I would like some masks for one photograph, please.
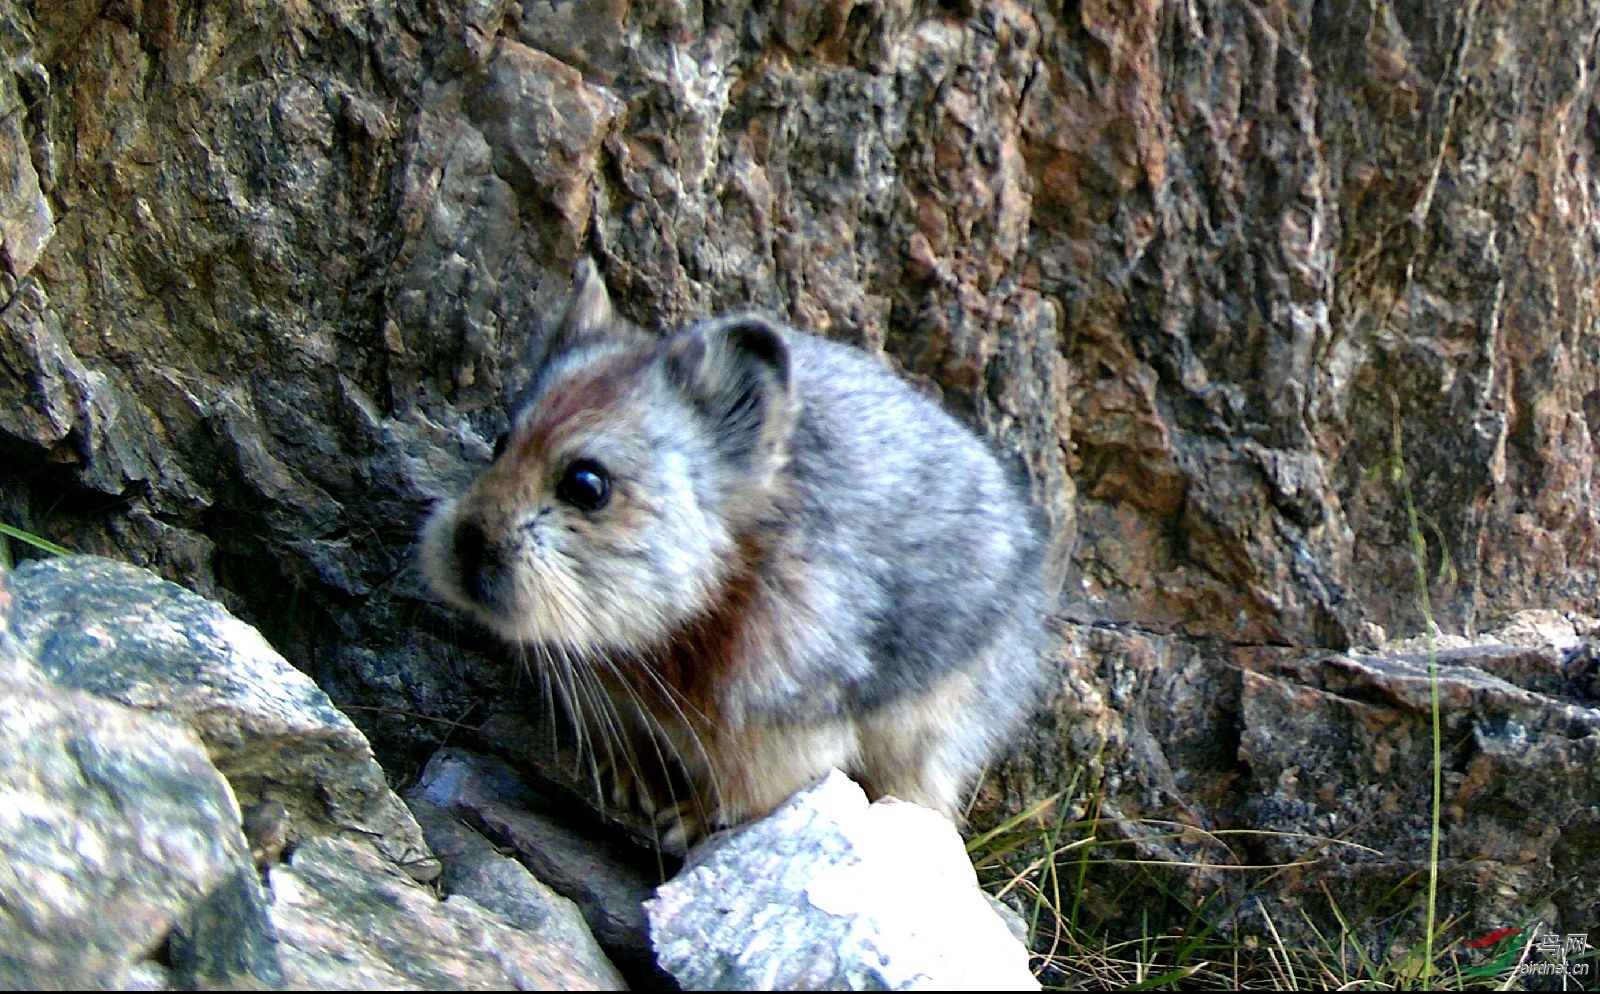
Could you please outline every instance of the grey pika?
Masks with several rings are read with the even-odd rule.
[[[832,767],[844,769],[874,797],[890,794],[959,817],[964,793],[1020,727],[1038,696],[1045,630],[1040,538],[1025,499],[981,440],[866,354],[749,312],[705,321],[660,340],[619,322],[594,266],[585,259],[543,365],[488,466],[463,495],[436,508],[422,531],[421,560],[430,583],[445,599],[531,652],[582,722],[618,798],[634,802],[669,829],[668,847],[681,848],[707,830],[758,817]]]

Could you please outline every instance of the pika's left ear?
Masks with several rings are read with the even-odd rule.
[[[765,478],[775,469],[784,455],[795,415],[789,349],[780,326],[761,314],[744,314],[708,322],[675,336],[666,345],[666,369],[669,381],[683,393],[716,435],[717,450],[732,463]]]
[[[616,316],[605,282],[591,257],[583,255],[574,265],[566,300],[557,316],[534,315],[522,325],[526,338],[521,359],[509,378],[505,396],[514,418],[540,392],[551,369],[563,356],[598,342],[639,338],[636,328]]]
[[[583,256],[574,265],[573,284],[565,311],[557,331],[558,336],[569,343],[584,338],[602,334],[608,331],[614,320],[614,314],[608,291],[591,257]]]

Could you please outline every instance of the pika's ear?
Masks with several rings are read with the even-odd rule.
[[[573,284],[565,312],[556,330],[556,339],[569,343],[606,332],[614,322],[614,313],[606,286],[597,271],[592,258],[583,255],[576,263],[573,274]]]
[[[717,440],[717,451],[734,464],[763,477],[770,476],[784,456],[795,415],[789,349],[778,326],[761,315],[749,314],[725,318],[695,327],[674,337],[666,344],[665,367],[669,381],[687,397],[698,414],[710,424]]]

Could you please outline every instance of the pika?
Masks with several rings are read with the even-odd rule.
[[[759,817],[833,766],[845,770],[873,797],[890,795],[932,807],[959,821],[963,794],[1017,730],[1038,697],[1045,630],[1042,543],[1029,505],[983,442],[865,353],[751,312],[704,321],[659,339],[616,320],[604,284],[587,258],[577,265],[570,301],[493,461],[459,497],[437,506],[421,531],[420,558],[429,583],[442,597],[530,653],[585,727],[617,800],[636,803],[664,829],[666,847],[680,850],[707,831]]]

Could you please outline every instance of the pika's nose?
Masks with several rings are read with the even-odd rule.
[[[460,520],[454,529],[452,541],[452,552],[463,592],[473,601],[487,607],[493,605],[496,574],[500,571],[499,557],[491,550],[485,530],[478,522],[471,520]]]

